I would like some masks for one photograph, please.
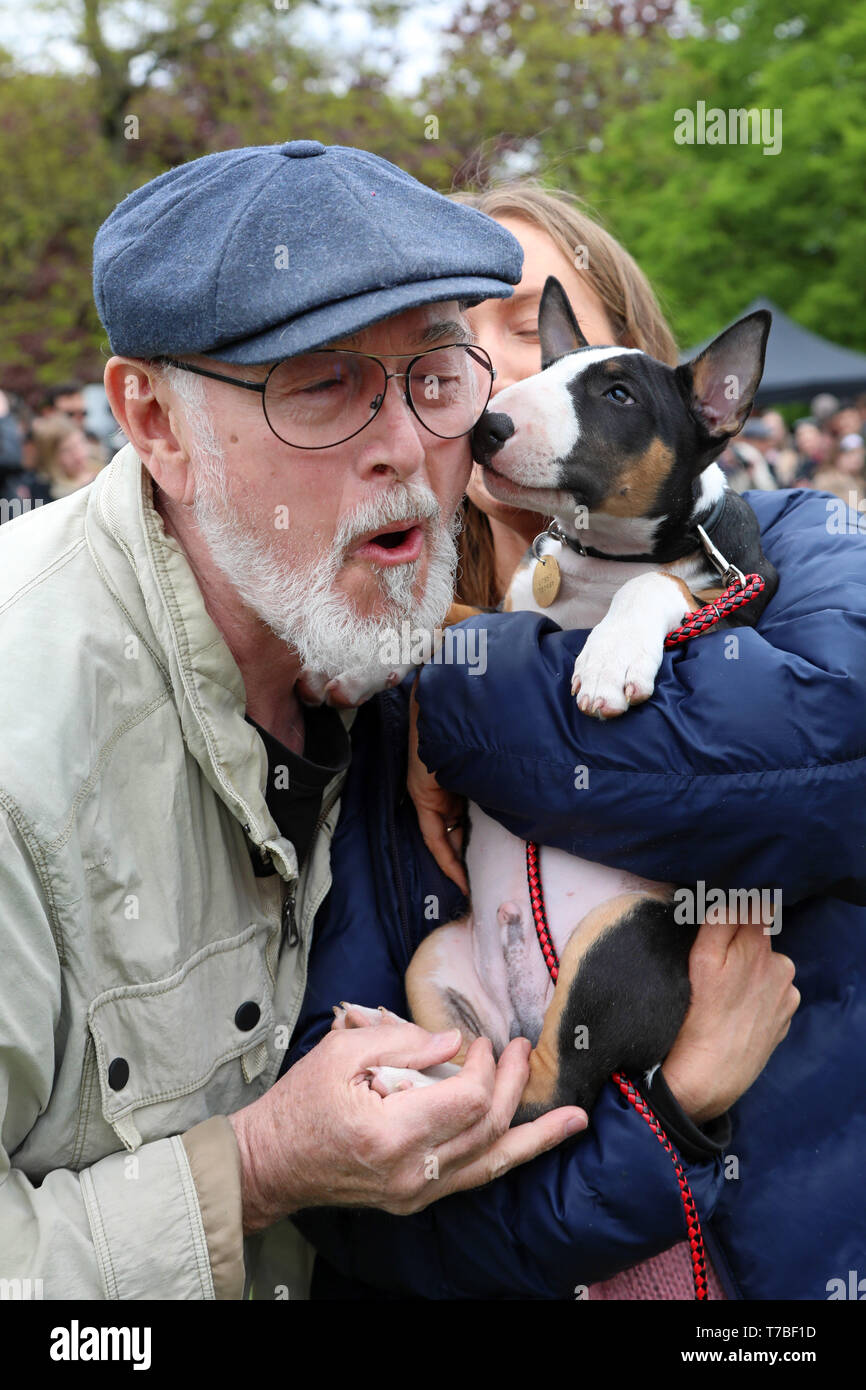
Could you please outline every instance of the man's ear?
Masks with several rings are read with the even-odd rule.
[[[589,346],[580,328],[565,291],[560,282],[551,276],[546,279],[540,302],[538,325],[542,359],[542,370],[563,356]]]
[[[676,369],[681,386],[694,414],[707,434],[714,439],[728,438],[739,432],[750,412],[763,372],[766,346],[773,315],[768,310],[759,310],[743,318],[726,330],[692,361]]]
[[[171,407],[168,388],[163,382],[157,365],[141,360],[114,356],[105,366],[104,385],[113,414],[144,464],[162,490],[177,502],[186,501],[191,478],[190,461],[186,448],[175,432],[176,415]]]

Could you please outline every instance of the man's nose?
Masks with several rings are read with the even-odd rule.
[[[426,430],[412,411],[406,399],[403,377],[389,378],[383,402],[374,418],[358,437],[358,442],[363,444],[363,461],[366,466],[389,466],[401,476],[407,476],[417,471],[424,464],[428,442],[435,442],[435,437]]]

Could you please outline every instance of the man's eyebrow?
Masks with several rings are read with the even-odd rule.
[[[471,332],[465,325],[453,320],[437,322],[429,325],[417,340],[419,345],[425,346],[446,337],[456,342],[469,343],[475,341]]]
[[[413,343],[420,347],[425,347],[446,338],[453,342],[466,343],[475,343],[475,338],[471,331],[464,325],[455,320],[434,321],[413,338]],[[340,340],[342,345],[356,349],[361,339],[361,333],[355,333],[344,337]]]

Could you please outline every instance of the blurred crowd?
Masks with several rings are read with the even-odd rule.
[[[7,504],[0,509],[0,522],[11,519],[23,512],[65,496],[92,481],[123,441],[110,414],[97,408],[105,401],[100,388],[95,388],[95,403],[88,408],[87,391],[94,391],[75,381],[60,382],[46,391],[34,410],[20,398],[0,390],[0,501]]]
[[[855,509],[866,497],[866,393],[853,401],[842,401],[827,392],[811,400],[809,415],[796,419],[790,430],[781,414],[773,409],[753,413],[719,460],[731,488],[739,493],[749,489],[772,490],[777,488],[806,487],[833,493]]]
[[[20,399],[0,390],[0,522],[66,495],[89,483],[125,440],[110,415],[101,387],[87,387],[69,380],[47,390],[35,411]],[[719,460],[731,488],[737,492],[804,486],[833,493],[854,509],[866,500],[866,393],[849,402],[824,392],[811,401],[810,414],[797,419],[790,428],[777,410],[754,412]]]

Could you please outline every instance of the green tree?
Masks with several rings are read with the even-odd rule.
[[[866,92],[866,8],[849,0],[744,0],[703,0],[687,27],[668,5],[590,4],[583,10],[561,0],[540,4],[490,0],[480,7],[469,3],[454,24],[450,62],[427,85],[425,98],[439,114],[450,166],[461,166],[458,180],[529,172],[583,195],[652,277],[682,343],[700,340],[733,316],[756,294],[767,294],[806,326],[854,347],[866,347],[866,304],[859,292],[866,207],[864,96]],[[778,155],[764,155],[761,145],[680,145],[674,139],[676,110],[695,109],[698,101],[723,109],[761,108],[781,112],[782,147]]]
[[[413,163],[421,173],[431,153],[421,121],[405,100],[389,93],[380,55],[350,54],[340,47],[312,48],[297,26],[303,4],[263,6],[256,0],[160,0],[135,11],[127,31],[110,23],[125,11],[119,0],[78,0],[78,31],[85,63],[81,73],[20,72],[9,54],[0,54],[0,171],[4,189],[4,217],[0,226],[0,297],[6,306],[0,345],[0,380],[6,388],[34,397],[43,385],[64,375],[100,379],[106,343],[92,300],[90,273],[92,244],[99,225],[123,196],[166,169],[216,150],[307,137],[370,148],[397,162]],[[372,22],[387,23],[389,6],[372,5]]]
[[[372,149],[443,192],[473,179],[527,172],[583,195],[651,275],[682,343],[703,339],[759,292],[768,295],[804,324],[854,347],[866,347],[866,307],[859,293],[866,194],[864,186],[866,11],[849,0],[708,0],[684,18],[672,0],[586,0],[462,0],[444,31],[428,35],[439,63],[413,96],[405,95],[394,23],[415,7],[414,0],[140,0],[68,0],[83,60],[81,73],[28,74],[0,53],[0,170],[6,202],[0,232],[0,295],[9,306],[0,343],[2,384],[21,390],[72,372],[98,374],[102,335],[90,297],[90,251],[95,230],[121,197],[161,171],[214,150],[302,137]],[[782,112],[782,152],[768,156],[756,145],[681,145],[674,140],[675,113],[700,101],[724,109],[762,107]],[[344,21],[350,9],[367,14],[366,37],[349,44]],[[327,18],[326,42],[310,42],[309,16]]]

